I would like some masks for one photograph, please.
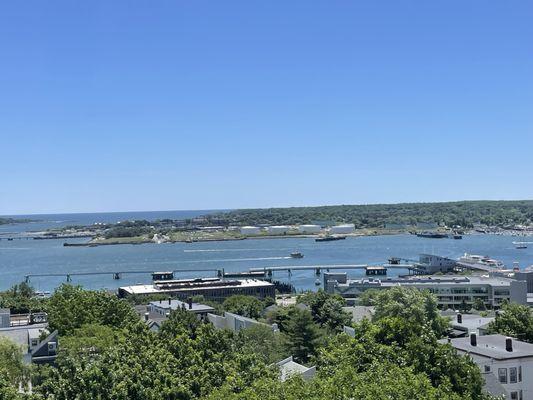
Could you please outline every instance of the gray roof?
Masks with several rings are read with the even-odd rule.
[[[277,363],[276,363],[279,368],[280,372],[280,379],[282,382],[286,380],[292,376],[299,375],[310,374],[314,374],[315,368],[317,367],[307,367],[296,362],[294,362],[292,356]]]
[[[188,303],[179,300],[173,299],[169,302],[168,300],[156,301],[151,302],[150,305],[167,310],[175,310],[180,308],[184,308],[188,311],[199,313],[202,312],[210,312],[214,311],[214,308],[210,306],[198,303],[192,303],[192,308],[189,308]]]
[[[5,337],[16,343],[18,345],[23,347],[27,350],[28,344],[29,330],[39,329],[43,329],[47,327],[47,324],[35,324],[31,325],[20,326],[7,328],[0,328],[0,336]]]
[[[469,332],[474,332],[478,330],[481,326],[487,325],[496,319],[493,317],[482,317],[481,315],[473,314],[462,314],[462,323],[457,323],[457,316],[451,320],[451,324],[454,328],[463,330]]]
[[[528,343],[513,339],[513,351],[511,352],[506,351],[505,345],[506,341],[506,336],[497,334],[492,335],[480,336],[477,337],[477,346],[472,346],[470,343],[470,337],[451,339],[450,344],[455,348],[460,351],[466,352],[498,360],[513,359],[518,358],[533,357],[533,344]],[[441,343],[446,343],[446,340],[441,340]]]

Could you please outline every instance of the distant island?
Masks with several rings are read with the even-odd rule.
[[[345,233],[349,235],[379,235],[433,231],[451,234],[472,232],[483,233],[501,233],[517,235],[533,235],[533,200],[521,201],[470,201],[435,203],[416,203],[303,207],[259,209],[247,209],[213,213],[190,219],[179,220],[165,219],[153,221],[142,220],[121,222],[113,224],[97,224],[86,226],[72,226],[44,232],[42,238],[65,238],[88,237],[91,241],[84,243],[65,244],[79,246],[95,246],[99,245],[234,240],[250,238],[309,237],[328,235],[332,227],[343,224],[349,226]],[[305,226],[314,228],[308,230]]]
[[[33,220],[27,219],[19,219],[4,217],[0,217],[0,225],[13,224],[20,223],[24,223],[33,222]]]

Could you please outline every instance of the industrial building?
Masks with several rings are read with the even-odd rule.
[[[305,225],[299,225],[298,228],[299,233],[306,234],[317,234],[321,232],[321,225],[307,224]]]
[[[352,222],[352,224],[345,224],[333,226],[329,228],[329,233],[332,234],[349,234],[354,232],[355,230],[355,226]]]
[[[283,235],[288,233],[290,229],[290,227],[289,226],[281,225],[279,226],[271,226],[267,227],[267,232],[272,235]]]
[[[259,227],[253,226],[244,226],[240,228],[240,233],[243,235],[257,235],[261,233],[261,229]]]
[[[125,297],[129,295],[141,295],[168,294],[183,299],[198,295],[203,295],[206,299],[221,300],[233,295],[248,295],[260,298],[270,297],[275,298],[275,289],[273,284],[269,282],[255,279],[230,280],[221,278],[198,278],[194,279],[155,281],[151,284],[126,286],[119,288],[119,297]]]
[[[427,290],[436,295],[439,307],[456,309],[465,306],[473,306],[475,299],[481,299],[488,308],[499,308],[504,301],[510,301],[522,304],[527,304],[527,282],[501,277],[475,276],[462,277],[456,276],[452,277],[442,276],[399,278],[375,279],[370,278],[348,279],[346,273],[324,273],[324,287],[327,293],[338,294],[346,298],[356,298],[363,292],[369,289],[387,289],[395,287],[411,287],[421,290]]]

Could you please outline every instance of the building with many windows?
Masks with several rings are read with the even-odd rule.
[[[499,308],[504,301],[510,301],[522,304],[527,304],[527,282],[501,277],[491,277],[478,275],[468,276],[441,276],[379,279],[368,278],[348,279],[346,273],[336,273],[330,274],[324,273],[324,287],[327,293],[338,294],[346,298],[356,298],[363,292],[369,289],[387,289],[395,287],[412,287],[422,290],[427,290],[436,295],[439,305],[443,308],[459,309],[466,306],[471,307],[477,299],[482,300],[487,308]]]
[[[485,390],[494,395],[500,395],[502,388],[506,400],[524,400],[533,399],[533,380],[529,378],[533,375],[533,344],[524,342],[497,334],[493,335],[479,336],[473,333],[468,337],[440,341],[444,343],[448,342],[461,354],[468,354],[479,367],[486,381]]]

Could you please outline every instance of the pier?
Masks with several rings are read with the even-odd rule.
[[[330,265],[315,265],[301,266],[297,265],[291,266],[262,267],[250,268],[249,272],[264,272],[268,277],[272,276],[273,272],[287,271],[290,277],[293,271],[314,270],[316,275],[320,275],[323,269],[327,272],[331,270],[337,270],[364,269],[368,274],[372,271],[380,270],[380,275],[389,268],[406,269],[412,271],[416,271],[416,267],[412,264],[385,264],[379,265],[357,264],[334,264]]]

